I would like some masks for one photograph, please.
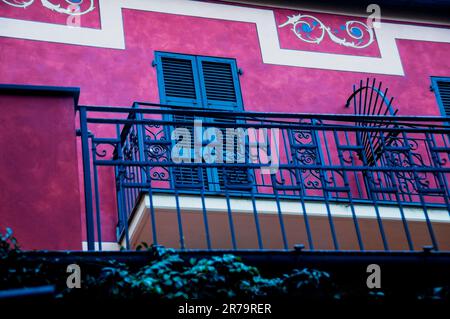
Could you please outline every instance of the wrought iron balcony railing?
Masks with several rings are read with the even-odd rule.
[[[258,248],[264,249],[268,240],[261,225],[261,218],[273,217],[269,224],[281,235],[281,248],[286,249],[297,242],[291,240],[293,215],[302,219],[297,231],[304,236],[307,249],[320,249],[320,239],[327,231],[334,250],[345,249],[346,235],[351,230],[338,231],[341,218],[348,220],[358,249],[370,249],[373,235],[379,238],[381,249],[392,250],[400,233],[405,240],[404,250],[413,250],[425,243],[436,249],[448,249],[450,243],[441,225],[450,222],[450,143],[448,118],[434,117],[290,114],[245,112],[239,113],[137,103],[131,108],[79,106],[86,198],[86,219],[89,249],[94,249],[94,241],[101,243],[101,197],[110,194],[105,183],[108,169],[114,172],[118,217],[118,234],[128,249],[132,246],[129,239],[129,224],[143,196],[147,196],[152,242],[158,244],[158,211],[161,205],[154,200],[173,200],[178,225],[173,225],[181,248],[195,248],[186,244],[186,231],[184,213],[193,209],[182,205],[183,197],[197,200],[206,248],[214,248],[213,233],[208,223],[213,211],[222,209],[228,224],[231,248],[240,249],[237,231],[239,227],[238,213],[246,209],[251,217]],[[317,228],[311,220],[320,215],[326,220],[326,227]],[[210,198],[219,198],[224,206],[212,208]],[[374,223],[367,226],[366,219],[371,219]],[[392,220],[397,220],[396,226],[389,224]],[[396,235],[389,238],[393,228]]]

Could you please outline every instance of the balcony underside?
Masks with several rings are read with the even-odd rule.
[[[308,250],[308,242],[301,202],[293,200],[279,200],[281,214],[278,213],[278,206],[274,200],[262,199],[253,200],[242,198],[230,198],[230,214],[226,198],[218,196],[209,196],[204,198],[204,205],[200,197],[185,195],[178,195],[178,209],[176,196],[169,194],[154,194],[151,201],[148,194],[143,194],[129,221],[128,233],[130,246],[133,249],[143,242],[153,243],[152,223],[152,213],[155,223],[153,229],[157,229],[157,243],[167,247],[180,248],[180,228],[183,235],[185,249],[208,249],[205,223],[208,228],[211,249],[233,249],[230,227],[230,215],[232,219],[237,249],[259,249],[258,233],[255,221],[255,215],[258,220],[263,249],[283,249],[284,246],[280,224],[280,215],[282,219],[289,248],[303,243]],[[351,206],[344,204],[306,201],[305,205],[309,224],[313,237],[314,248],[320,250],[335,250],[329,224],[328,211],[330,211],[339,242],[339,249],[344,250],[359,250]],[[366,250],[384,250],[378,223],[375,206],[367,204],[357,204],[353,206]],[[403,222],[398,206],[392,205],[377,206],[390,250],[407,250],[408,246],[403,226]],[[403,209],[415,250],[419,250],[431,244],[423,208],[408,207]],[[441,250],[450,250],[450,218],[446,208],[428,208],[427,212]],[[125,231],[120,242],[122,246],[126,246]]]

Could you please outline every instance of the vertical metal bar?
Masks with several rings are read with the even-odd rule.
[[[389,173],[390,179],[392,183],[392,187],[397,190],[394,192],[401,217],[408,245],[410,251],[413,251],[414,249],[413,243],[411,237],[408,224],[405,216],[404,211],[403,205],[400,199],[399,192],[399,187],[396,182],[396,177],[394,171],[387,172]],[[383,134],[381,132],[380,135],[382,145],[386,145],[386,142]],[[388,154],[384,153],[384,156],[388,156]],[[386,158],[386,161],[388,161],[388,158]]]
[[[279,197],[278,191],[279,190],[275,191],[276,201],[277,207],[280,226],[284,248],[287,250],[289,248],[285,229],[283,216]],[[263,139],[264,137],[264,142],[267,146],[267,148],[266,152],[268,152],[269,148],[269,137],[267,131],[268,130],[263,130],[264,134]],[[276,155],[278,159],[279,157],[279,149],[278,145],[275,145],[275,149],[277,153]],[[276,142],[276,140],[274,137],[274,141]],[[273,156],[273,154],[270,155]]]
[[[89,134],[87,124],[87,118],[86,109],[83,105],[79,107],[80,115],[80,123],[81,139],[82,147],[83,169],[84,184],[85,202],[86,233],[87,237],[87,247],[89,251],[95,250],[94,220],[93,215],[92,188],[91,182],[91,178],[89,148]]]
[[[222,170],[222,174],[224,183],[225,193],[227,208],[227,212],[229,223],[232,245],[233,249],[235,250],[237,249],[237,245],[235,236],[235,232],[232,213],[231,208],[230,198],[227,177],[226,171],[223,165],[220,169]]]
[[[366,169],[366,170],[362,172],[365,177],[366,181],[366,193],[369,195],[369,199],[371,199],[374,206],[375,212],[377,218],[377,222],[383,244],[384,251],[389,251],[389,247],[385,233],[378,205],[378,195],[373,193],[372,185],[375,185],[374,176],[376,172],[371,172]],[[368,167],[368,160],[365,151],[363,143],[361,139],[361,136],[357,131],[356,136],[358,145],[362,145],[363,149],[361,151],[361,158],[364,167]],[[374,151],[371,138],[368,142],[370,151],[374,154]],[[373,164],[373,166],[378,167],[376,160]],[[378,171],[376,173],[379,178]]]
[[[356,114],[362,114],[362,104],[361,106],[362,100],[362,94],[363,82],[364,81],[360,80],[360,86],[358,104],[358,113]]]
[[[444,172],[437,172],[436,175],[439,187],[443,189],[443,196],[445,204],[446,204],[449,215],[450,215],[450,189],[448,185],[448,181]],[[438,151],[435,150],[431,152],[431,157],[434,168],[435,167],[441,168],[443,166],[442,163],[445,163],[445,158],[442,162]],[[428,143],[432,144],[428,146],[430,149],[438,146],[436,141],[435,134],[430,134],[430,136],[427,140],[427,144]],[[448,145],[444,135],[442,135],[443,143],[444,143],[444,147],[448,149]],[[450,160],[450,152],[447,152],[447,156]],[[447,135],[448,139],[450,136]]]
[[[372,100],[375,87],[375,77],[372,82],[372,86],[370,88],[370,95],[369,104],[367,110],[366,115],[370,115],[373,111],[371,110],[372,106]],[[369,89],[369,88],[370,87],[366,88]],[[374,106],[376,106],[375,104]]]
[[[148,185],[146,190],[149,197],[150,222],[152,234],[152,242],[154,245],[158,245],[156,224],[156,220],[153,199],[152,180],[151,171],[152,167],[145,166],[140,169],[144,171],[142,175],[142,185]],[[137,129],[139,150],[139,160],[144,162],[148,160],[145,150],[146,146],[146,141],[145,124],[139,124]],[[136,113],[136,120],[143,120],[143,115],[138,110]],[[132,107],[138,109],[138,104],[136,102]]]
[[[363,114],[366,115],[369,108],[367,105],[367,95],[369,87],[369,78],[367,78],[366,83],[365,95],[364,99],[364,103]]]
[[[257,211],[256,205],[255,190],[258,187],[255,174],[253,169],[252,174],[249,174],[252,179],[253,177],[253,184],[250,189],[251,201],[252,199],[253,216],[254,222],[255,220],[256,235],[258,242],[258,249],[264,249],[264,246],[261,234],[261,228],[259,222],[258,209]],[[245,163],[252,163],[252,160],[250,150],[251,145],[250,144],[250,140],[247,135],[246,142],[246,146],[244,152]],[[261,174],[262,184],[263,186],[265,182],[264,179],[264,174]],[[255,141],[257,141],[257,136],[255,136]],[[257,134],[255,129],[253,133]],[[248,156],[245,155],[248,153]],[[249,170],[249,168],[246,169]]]
[[[364,251],[364,245],[362,239],[358,221],[354,207],[353,200],[349,183],[346,170],[343,170],[343,174],[342,175],[344,182],[344,187],[349,189],[348,190],[347,195],[348,196],[349,204],[351,209],[353,222],[354,222],[355,229],[359,246],[361,251]],[[337,147],[338,155],[340,163],[341,166],[345,166],[345,162],[344,161],[338,134],[335,130],[334,133],[335,142]],[[347,133],[346,130],[345,133]]]
[[[434,232],[431,222],[429,218],[428,211],[421,189],[420,181],[419,177],[416,172],[413,168],[414,181],[416,182],[417,192],[418,193],[423,210],[426,221],[427,226],[433,246],[436,250],[439,250],[437,241]],[[411,166],[414,166],[414,161],[411,152],[410,148],[407,152],[409,161]],[[409,148],[410,142],[409,144],[409,139],[406,133],[403,130],[402,134],[404,138],[406,143],[405,143]]]
[[[122,184],[123,187],[124,197],[125,208],[127,220],[130,216],[131,212],[131,205],[132,207],[130,200],[130,189],[126,187]],[[124,176],[126,176],[129,174],[130,168],[131,167],[127,167],[125,168],[124,169]],[[126,179],[124,179],[123,182],[126,183]]]
[[[409,229],[408,223],[405,216],[404,211],[403,205],[401,201],[398,192],[399,191],[395,192],[395,196],[399,210],[401,217],[408,245],[410,251],[414,251],[414,247]],[[394,172],[390,172],[391,178],[393,182],[393,187],[398,189],[398,185],[395,181],[395,177]]]
[[[156,222],[154,206],[153,200],[153,196],[152,185],[151,186],[152,181],[151,176],[149,176],[148,185],[149,185],[147,191],[148,191],[150,210],[150,217],[152,233],[152,239],[154,244],[158,246],[157,233]]]
[[[135,145],[133,155],[133,161],[139,161],[140,148],[139,133],[139,129],[138,124],[134,125],[134,130],[136,135],[136,139],[137,145]],[[141,183],[140,182],[140,177],[141,167],[139,166],[135,166],[134,169],[134,176],[133,181],[137,184]],[[133,208],[136,207],[139,194],[139,188],[137,187],[133,187]],[[136,114],[135,117],[136,119]]]
[[[255,189],[257,186],[256,177],[253,170],[251,174],[247,174],[249,178],[253,178],[253,182],[250,189],[251,198],[254,218],[255,226],[257,234],[258,247],[260,250],[264,249],[259,220],[259,218],[256,205],[255,193]],[[250,159],[251,157],[249,148],[246,145],[244,152],[244,156],[245,162],[246,164],[251,162]],[[247,136],[246,141],[248,146],[250,142]],[[264,174],[261,174],[261,177],[264,178]],[[249,167],[246,171],[250,171]],[[248,156],[246,156],[247,151],[248,152]],[[237,159],[237,155],[235,158]]]
[[[450,134],[441,134],[442,136],[442,138],[444,145],[445,148],[449,148],[450,138]],[[447,152],[447,159],[450,160],[450,152]],[[431,136],[433,136],[433,140],[436,144],[435,138],[434,137],[435,133]]]
[[[123,219],[124,225],[125,236],[126,248],[128,250],[130,249],[130,245],[128,223],[128,214],[126,210],[125,204],[124,193],[125,191],[123,185],[123,177],[126,172],[126,167],[122,166],[117,167],[118,175],[117,190],[119,215],[121,215]],[[123,152],[121,138],[121,133],[120,126],[118,123],[116,126],[116,135],[118,140],[117,151],[117,156],[119,161],[123,160]]]
[[[126,213],[126,211],[124,207],[124,199],[123,197],[124,189],[122,185],[122,179],[120,169],[119,170],[119,175],[118,190],[117,194],[118,198],[118,205],[119,215],[121,215],[123,220],[124,225],[125,239],[126,249],[129,250],[130,248],[129,234],[128,223],[128,217]]]
[[[289,136],[290,130],[286,129],[281,129],[283,140],[283,145],[284,153],[286,157],[286,163],[289,163],[290,158],[294,164],[294,161],[292,157],[291,152],[289,152],[288,145],[290,146],[291,145],[287,143],[286,138],[286,134],[288,135],[288,139],[289,143],[291,142],[290,135]],[[292,170],[294,171],[288,170],[290,180],[290,184],[293,185],[295,181],[296,182],[298,183],[299,179],[296,179],[296,169]],[[283,172],[284,171],[280,170],[280,178],[283,178]],[[294,191],[292,191],[293,196],[294,195],[296,194],[294,189]],[[287,193],[286,191],[285,194]]]
[[[114,166],[114,172],[116,191],[116,200],[117,208],[118,222],[116,231],[117,233],[117,239],[119,240],[124,229],[123,214],[122,210],[120,209],[119,194],[120,189],[119,186],[119,171],[118,166]]]
[[[450,150],[445,137],[450,138],[450,134],[445,135],[441,134],[444,148],[447,149],[447,159],[440,160],[441,158],[438,151],[435,150],[436,147],[438,147],[437,142],[435,137],[435,133],[427,135],[429,136],[426,140],[431,153],[430,158],[432,162],[432,166],[440,168],[443,166],[442,163],[448,163],[448,160],[450,160]],[[444,193],[444,199],[450,199],[450,188],[448,184],[448,180],[445,177],[445,173],[438,172],[436,177],[439,185],[443,189]],[[433,151],[430,150],[433,149]],[[450,214],[450,208],[449,211]]]
[[[256,180],[255,182],[255,186],[252,186],[251,189],[251,197],[253,212],[256,230],[257,233],[258,247],[260,250],[264,249],[263,240],[262,241],[261,231],[260,227],[258,214],[256,205],[255,192],[254,188],[256,185]]]
[[[295,170],[297,177],[298,182],[299,180],[300,192],[299,190],[301,209],[302,209],[305,226],[308,241],[309,249],[311,250],[315,250],[310,226],[308,214],[306,209],[305,200],[305,195],[304,188],[305,186],[303,177],[299,169],[295,169]]]
[[[337,251],[340,249],[336,234],[332,215],[329,200],[330,196],[327,185],[326,176],[326,171],[325,166],[326,165],[322,164],[319,170],[319,175],[321,183],[324,200],[326,207],[328,220],[332,237],[334,247]],[[314,144],[319,149],[321,148],[319,143],[317,130],[315,130],[312,135],[312,139]],[[326,137],[324,134],[325,142],[325,146],[327,150],[330,150],[326,141]],[[313,124],[318,125],[318,131],[319,127],[317,122],[313,120]],[[332,177],[334,180],[334,173],[332,170]],[[332,165],[331,159],[329,157],[330,165]],[[330,152],[327,151],[328,157]],[[323,129],[323,134],[325,131]]]
[[[300,205],[303,213],[309,248],[310,250],[314,250],[314,245],[311,231],[310,227],[308,214],[306,209],[305,200],[305,196],[307,196],[305,188],[305,184],[302,173],[300,168],[294,167],[294,172],[297,183],[299,187]],[[291,129],[286,129],[291,148],[290,154],[286,149],[286,161],[289,162],[289,159],[295,166],[298,162],[297,155],[292,153],[292,149],[294,144],[295,144],[294,140],[295,140],[294,134]],[[319,156],[319,151],[316,147],[316,161],[314,164],[320,163]],[[311,137],[313,133],[314,134],[312,130],[310,131]]]
[[[329,200],[329,193],[327,189],[326,190],[327,186],[325,186],[326,182],[323,176],[323,170],[322,168],[320,174],[321,178],[321,182],[323,186],[323,189],[324,199],[326,207],[328,220],[332,237],[333,243],[335,250],[340,250],[339,245],[337,238],[335,229],[332,215]]]
[[[207,245],[208,250],[211,250],[212,248],[210,237],[210,235],[208,219],[206,207],[205,196],[205,187],[207,184],[207,180],[205,184],[204,178],[204,174],[200,174],[201,182],[201,192],[200,192],[202,207],[202,212],[205,230],[205,237]]]
[[[177,217],[178,227],[180,242],[180,249],[183,250],[185,249],[185,245],[183,229],[181,213],[181,210],[179,200],[179,192],[176,188],[175,191],[176,209]]]
[[[375,100],[373,106],[372,114],[370,115],[380,115],[381,110],[384,99],[383,98],[387,93],[387,89],[386,89],[384,94],[385,95],[381,94],[382,98],[380,102],[380,105],[377,109],[378,99],[380,95],[382,84],[382,82],[379,82],[377,93],[375,96]],[[370,150],[371,152],[374,165],[376,165],[376,153],[374,147],[373,149],[372,141],[373,141],[372,137],[377,137],[377,134],[381,134],[374,131],[369,131],[367,134],[367,142],[369,145],[369,149],[366,151]],[[376,196],[378,201],[379,196],[377,192],[376,194],[370,194],[371,198],[372,197]],[[381,181],[380,173],[378,171],[376,174],[379,180]],[[365,150],[366,149],[366,145],[364,142],[366,141],[361,141],[362,144]],[[385,194],[381,193],[382,200],[385,200]],[[381,126],[378,124],[374,124],[371,126],[377,127]],[[368,159],[366,156],[366,164],[369,164]],[[375,84],[375,81],[372,83]],[[390,199],[391,195],[389,195]],[[374,88],[373,86],[372,91]]]
[[[135,191],[136,189],[137,188],[133,187],[129,189],[130,196],[130,217],[131,215],[136,203],[136,195]],[[136,161],[135,154],[135,146],[133,142],[132,142],[130,137],[130,151],[131,159],[134,163]],[[132,177],[131,181],[132,183],[136,182],[137,174],[136,168],[137,167],[133,166],[130,169],[130,177]],[[131,132],[134,132],[134,134],[138,134],[135,131],[135,125],[131,125]]]
[[[328,131],[324,130],[322,130],[323,140],[326,152],[329,165],[331,166],[333,165],[333,161],[331,157],[328,141],[327,135]],[[316,146],[321,159],[323,158],[325,160],[325,158],[322,153],[322,145],[318,143],[319,139],[319,133],[316,131],[311,133],[316,136],[316,140],[315,144]],[[325,182],[328,178],[326,170],[322,171],[321,169],[324,179]],[[331,174],[331,180],[336,181],[335,173],[332,169]],[[332,194],[327,192],[327,196],[332,198]],[[312,124],[317,124],[319,123],[314,120],[313,120]],[[335,193],[335,197],[337,198],[339,197],[338,193]],[[319,163],[325,166],[326,165],[325,161],[323,163]]]
[[[359,198],[362,198],[362,192],[361,187],[359,181],[358,171],[354,171],[353,173],[355,180]],[[348,135],[348,131],[345,131],[345,137],[347,145],[351,145]],[[355,163],[354,158],[352,154],[350,154],[351,165],[355,167]]]
[[[275,199],[277,207],[278,216],[280,227],[282,237],[283,245],[284,249],[287,250],[289,249],[285,230],[283,218],[281,208],[279,195],[277,190],[275,190]]]
[[[95,201],[96,220],[97,232],[98,250],[102,252],[102,245],[101,226],[101,222],[100,201],[100,197],[98,189],[98,168],[96,164],[95,165],[96,157],[96,145],[95,145],[93,137],[91,137],[91,148],[92,152],[93,168],[94,185]]]

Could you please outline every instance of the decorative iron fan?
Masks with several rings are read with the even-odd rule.
[[[365,83],[361,79],[358,89],[356,85],[353,86],[353,92],[347,100],[346,107],[354,106],[354,114],[367,117],[356,122],[354,124],[361,127],[376,128],[382,128],[397,127],[395,121],[383,119],[366,118],[370,116],[395,116],[399,111],[393,107],[393,97],[388,98],[388,87],[383,90],[381,81],[377,83],[376,78],[371,81],[368,77]],[[362,161],[365,156],[366,164],[370,166],[375,165],[376,161],[380,158],[386,145],[389,145],[398,133],[392,132],[388,130],[365,130],[358,131],[357,135],[362,148],[362,153],[358,155]]]

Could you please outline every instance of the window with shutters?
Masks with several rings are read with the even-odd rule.
[[[185,107],[192,107],[230,111],[242,111],[243,107],[236,63],[234,59],[186,55],[162,52],[156,52],[155,56],[161,104]],[[223,167],[211,168],[195,168],[184,166],[172,168],[172,180],[175,188],[192,188],[216,191],[223,189],[236,189],[243,190],[252,188],[250,172],[247,168],[230,167],[224,163]],[[222,123],[228,123],[233,126],[239,124],[234,118],[212,119],[196,119],[190,114],[172,116],[171,120],[184,123],[180,127],[187,128],[191,136],[190,144],[193,150],[194,140],[194,120],[211,121]],[[225,159],[228,152],[237,150],[227,149],[225,144],[223,154]],[[226,140],[225,127],[222,131],[224,141]]]
[[[450,77],[432,77],[431,79],[432,83],[431,86],[436,96],[437,102],[441,111],[442,115],[445,116],[450,117]]]

